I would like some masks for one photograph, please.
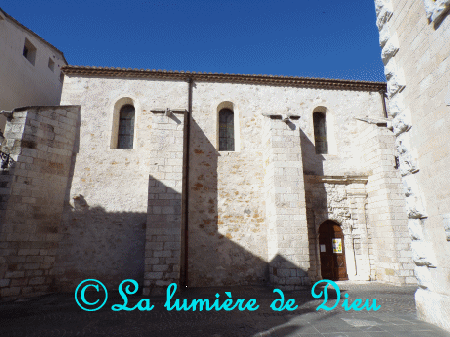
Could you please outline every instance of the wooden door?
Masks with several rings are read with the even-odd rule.
[[[344,236],[340,226],[334,222],[328,220],[321,225],[319,229],[319,243],[321,266],[322,279],[329,279],[334,281],[339,280],[348,280],[348,274],[347,276],[345,257],[344,240]]]

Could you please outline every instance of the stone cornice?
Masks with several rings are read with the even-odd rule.
[[[20,112],[30,110],[51,110],[65,108],[79,107],[79,105],[58,105],[56,106],[26,106],[15,108],[16,109],[12,110],[12,113],[16,112]]]
[[[76,66],[65,66],[61,68],[65,75],[70,76],[110,77],[121,78],[151,78],[173,80],[186,80],[190,78],[195,81],[200,82],[213,82],[236,83],[267,85],[301,87],[344,90],[369,91],[386,91],[386,83],[382,82],[359,81],[349,80],[329,79],[286,76],[260,75],[253,75],[233,74],[179,71],[153,70],[98,67]]]

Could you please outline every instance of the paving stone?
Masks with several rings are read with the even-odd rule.
[[[255,299],[260,308],[253,312],[236,310],[230,311],[167,311],[164,307],[165,297],[130,296],[128,307],[134,307],[142,298],[149,298],[154,307],[153,311],[124,311],[116,312],[111,310],[112,304],[123,304],[119,293],[110,292],[105,306],[96,312],[84,311],[76,304],[73,293],[51,294],[34,298],[0,302],[0,336],[169,336],[210,336],[221,337],[232,336],[321,337],[325,336],[362,337],[429,336],[448,337],[448,333],[434,326],[416,319],[415,314],[414,297],[415,287],[395,287],[374,282],[362,284],[348,282],[340,286],[349,294],[349,298],[375,298],[380,300],[381,308],[377,311],[347,311],[339,307],[332,311],[315,310],[322,301],[312,298],[310,288],[305,287],[300,291],[283,292],[286,299],[294,299],[299,306],[296,310],[289,312],[275,312],[270,307],[271,302],[279,297],[273,293],[273,288],[257,286],[196,288],[189,288],[181,294],[176,294],[174,298],[190,302],[194,299],[207,299],[214,300],[217,293],[223,301],[226,297],[225,292],[232,292],[232,298]],[[391,308],[393,302],[396,306]]]

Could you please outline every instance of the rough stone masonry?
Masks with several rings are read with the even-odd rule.
[[[2,204],[6,214],[18,212],[14,184],[24,184],[19,191],[26,202],[37,202],[36,195],[45,195],[59,202],[32,206],[38,213],[51,206],[58,216],[39,213],[41,218],[31,221],[31,213],[15,213],[20,218],[25,235],[7,221],[2,222],[2,251],[1,292],[3,297],[24,295],[30,291],[31,279],[25,277],[25,264],[28,257],[21,258],[19,247],[29,247],[42,228],[53,231],[44,238],[52,238],[51,259],[42,257],[40,268],[47,262],[48,276],[43,281],[54,290],[71,292],[85,278],[97,278],[109,289],[116,289],[123,279],[134,278],[147,295],[160,293],[172,282],[189,286],[252,285],[272,284],[284,289],[295,289],[322,278],[319,239],[319,227],[329,219],[342,229],[348,278],[355,280],[378,280],[395,284],[415,283],[400,172],[395,168],[394,135],[388,128],[380,91],[386,91],[385,83],[284,77],[125,70],[112,68],[66,67],[62,98],[61,107],[39,108],[36,116],[45,116],[48,123],[61,128],[67,120],[72,121],[65,135],[69,139],[59,161],[51,159],[31,165],[24,163],[28,175],[40,183],[39,187],[25,184],[16,168],[3,171],[7,177]],[[121,111],[125,105],[134,109],[132,148],[121,149],[117,146],[121,133]],[[322,113],[325,122],[327,153],[317,153],[314,113]],[[219,139],[225,133],[219,117],[225,109],[230,116],[227,137],[233,140],[233,150],[221,150]],[[26,147],[27,132],[13,131],[20,144],[15,149],[17,164],[31,153]],[[40,167],[64,160],[57,172],[62,175],[58,183]],[[7,127],[26,131],[26,121],[18,118],[17,111]],[[54,156],[46,138],[42,156]],[[64,118],[55,113],[47,117],[48,111],[67,111]],[[13,275],[20,279],[20,285],[10,283]],[[4,153],[11,147],[9,139]]]

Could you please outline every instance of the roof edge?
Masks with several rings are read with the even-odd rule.
[[[314,78],[290,76],[270,75],[235,74],[221,73],[158,70],[104,67],[77,66],[69,65],[61,68],[65,75],[74,75],[104,77],[123,77],[146,78],[156,78],[182,80],[186,80],[190,78],[197,81],[260,84],[266,84],[292,86],[298,86],[328,88],[369,91],[386,91],[387,84],[383,82],[360,81],[352,80]]]

